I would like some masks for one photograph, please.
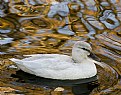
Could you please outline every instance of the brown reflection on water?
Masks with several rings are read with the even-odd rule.
[[[27,84],[28,83],[11,84],[11,82],[15,82],[16,79],[9,76],[15,73],[17,69],[8,69],[8,66],[15,63],[10,62],[8,59],[14,57],[21,56],[25,54],[46,53],[55,53],[71,55],[71,50],[73,45],[75,41],[81,40],[86,41],[91,43],[93,47],[93,51],[101,60],[104,64],[105,68],[100,68],[102,67],[97,66],[98,70],[99,82],[99,87],[94,89],[91,95],[121,95],[121,84],[118,75],[121,75],[121,29],[120,25],[121,17],[121,4],[120,6],[121,1],[117,0],[86,0],[88,1],[80,0],[56,0],[59,2],[51,3],[55,0],[23,0],[25,1],[19,0],[1,0],[0,3],[0,71],[1,69],[0,76],[0,94],[2,93],[4,95],[6,91],[9,94],[23,93],[24,95],[27,91],[27,95],[51,95],[49,94],[56,95],[73,95],[69,87],[65,88],[65,92],[55,92],[53,88],[41,87],[37,85]],[[15,90],[20,90],[18,92]]]
[[[103,77],[101,76],[106,76],[103,78],[101,78],[100,82],[102,83],[102,87],[100,87],[100,89],[104,89],[99,93],[102,95],[104,94],[105,95],[105,94],[114,95],[119,95],[121,94],[120,87],[121,83],[120,85],[120,80],[117,81],[118,82],[117,84],[115,83],[117,82],[113,80],[116,80],[117,77],[115,76],[116,77],[111,77],[112,75],[114,76],[114,72],[116,75],[116,71],[120,76],[121,74],[121,54],[120,56],[121,52],[121,49],[120,36],[116,35],[118,34],[113,31],[111,32],[110,30],[110,33],[103,32],[105,33],[101,34],[100,34],[96,36],[96,40],[94,40],[90,41],[94,44],[91,45],[95,48],[94,49],[95,54],[99,55],[97,56],[101,58],[101,60],[113,68],[115,70],[110,70],[113,72],[108,71],[108,70],[107,68],[105,72],[109,72],[106,74],[107,73],[103,73],[99,76]],[[108,88],[107,87],[109,86],[109,88],[107,89],[104,88]],[[104,72],[103,70],[102,72]],[[114,83],[115,85],[113,85]],[[118,87],[120,88],[117,88]]]

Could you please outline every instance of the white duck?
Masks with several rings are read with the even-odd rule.
[[[63,80],[71,80],[80,79],[89,78],[95,76],[97,74],[97,70],[95,65],[94,63],[101,65],[99,62],[95,61],[88,57],[89,54],[90,56],[90,51],[92,50],[91,46],[86,42],[82,41],[77,41],[74,45],[72,49],[72,57],[67,55],[57,54],[43,54],[25,55],[26,56],[30,56],[30,57],[22,59],[23,60],[13,58],[9,59],[14,62],[15,62],[18,67],[25,72],[38,76],[46,78],[56,79]]]

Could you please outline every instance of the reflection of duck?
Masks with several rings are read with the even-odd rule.
[[[99,62],[93,60],[88,57],[89,54],[90,56],[91,47],[88,43],[81,41],[79,41],[75,43],[72,50],[72,57],[68,56],[69,55],[53,54],[41,54],[27,55],[25,56],[30,56],[30,57],[20,60],[19,59],[11,58],[10,60],[16,63],[17,66],[22,70],[31,74],[35,74],[34,75],[43,77],[48,78],[54,79],[67,80],[81,79],[88,78],[95,76],[97,73],[96,67],[94,63],[94,62],[99,63]]]

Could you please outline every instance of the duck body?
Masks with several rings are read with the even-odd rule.
[[[27,58],[25,58],[21,60],[19,59],[11,58],[10,60],[16,63],[16,64],[19,68],[25,72],[36,75],[36,76],[40,76],[41,77],[54,79],[63,80],[71,80],[80,79],[89,78],[95,76],[97,74],[97,70],[95,64],[86,56],[87,54],[85,55],[86,52],[80,51],[83,53],[79,55],[74,59],[76,60],[73,60],[73,56],[75,56],[73,52],[76,52],[74,51],[76,50],[72,51],[72,55],[73,55],[72,57],[67,55],[57,54],[41,54],[25,55],[26,56],[30,56]],[[79,53],[78,49],[77,50]],[[84,52],[84,56],[83,54]]]

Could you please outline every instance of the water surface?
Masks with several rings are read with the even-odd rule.
[[[102,68],[97,65],[98,73],[98,82],[99,86],[94,89],[91,93],[91,95],[121,95],[121,84],[119,76],[121,75],[121,1],[119,0],[61,0],[56,1],[58,2],[51,3],[55,0],[0,0],[0,71],[1,69],[0,76],[0,93],[4,95],[6,93],[9,95],[14,94],[12,95],[17,95],[17,93],[20,95],[73,95],[70,86],[63,87],[65,91],[53,91],[57,88],[54,87],[42,86],[35,84],[27,83],[23,80],[18,81],[17,82],[18,78],[12,77],[11,74],[16,74],[17,68],[8,67],[15,64],[11,62],[7,59],[14,57],[20,57],[25,54],[46,53],[51,53],[64,54],[71,55],[71,50],[74,43],[75,42],[80,40],[89,42],[93,46],[93,51],[101,60],[104,64],[106,68]]]

